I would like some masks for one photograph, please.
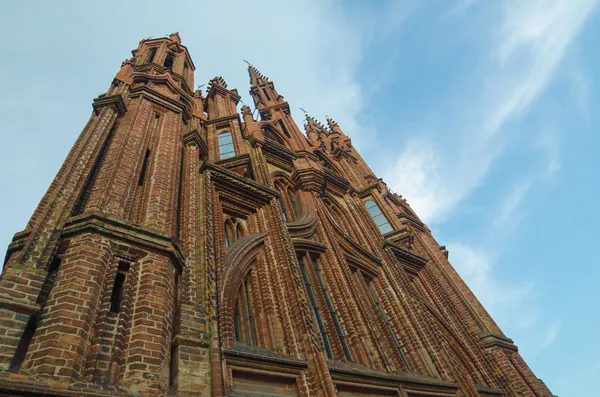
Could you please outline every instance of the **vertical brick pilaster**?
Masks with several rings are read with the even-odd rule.
[[[133,316],[131,320],[131,329],[124,360],[123,385],[132,392],[146,394],[154,394],[159,391],[166,392],[169,387],[171,346],[174,316],[176,270],[167,257],[154,254],[150,254],[139,262],[139,278],[137,282],[138,288],[134,303]]]
[[[162,127],[157,133],[157,137],[152,149],[152,159],[149,164],[151,165],[147,171],[145,184],[148,184],[145,190],[147,206],[143,210],[143,225],[164,234],[171,234],[176,220],[176,206],[179,189],[179,175],[181,148],[181,115],[169,112],[164,115]]]
[[[58,275],[42,315],[41,320],[26,356],[23,369],[25,373],[51,377],[55,379],[78,379],[82,376],[89,343],[89,335],[97,313],[102,289],[112,256],[107,240],[98,235],[87,233],[71,238],[69,249],[65,251]]]

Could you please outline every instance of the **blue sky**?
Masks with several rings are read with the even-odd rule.
[[[451,261],[510,338],[514,339],[532,369],[558,396],[594,396],[600,376],[599,309],[600,254],[595,247],[600,222],[598,177],[600,140],[597,108],[600,102],[596,72],[600,68],[598,3],[590,0],[453,1],[314,1],[298,2],[177,2],[174,7],[158,1],[48,2],[14,2],[4,5],[0,20],[2,61],[0,65],[0,173],[2,220],[0,224],[0,246],[6,247],[13,233],[22,229],[91,113],[91,100],[106,90],[119,67],[141,39],[179,31],[196,64],[196,82],[200,85],[221,74],[232,88],[238,88],[245,103],[250,104],[245,58],[270,77],[292,106],[297,122],[302,121],[301,106],[323,121],[326,114],[337,120],[375,171],[396,192],[405,196],[433,231],[440,244],[449,246]]]

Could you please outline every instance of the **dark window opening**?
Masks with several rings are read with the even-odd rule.
[[[365,278],[361,274],[366,284],[372,299],[375,304],[378,311],[388,330],[392,338],[393,342],[401,357],[404,363],[407,367],[410,372],[412,369],[406,358],[399,342],[393,330],[388,318],[383,309],[372,286],[371,280]]]
[[[186,81],[188,77],[188,71],[189,69],[187,63],[184,63],[184,69],[183,76]]]
[[[334,355],[323,318],[321,314],[317,299],[310,280],[306,267],[304,263],[303,257],[298,257],[298,263],[299,261],[302,277],[308,294],[314,317],[319,329],[322,344],[328,358],[333,359]]]
[[[124,286],[126,277],[126,274],[129,269],[129,264],[124,262],[120,262],[118,268],[113,287],[109,307],[109,311],[115,313],[120,313],[123,299]]]
[[[147,149],[145,154],[140,175],[138,182],[138,186],[143,186],[145,180],[146,172],[150,154],[150,149]]]
[[[272,100],[271,99],[267,92],[265,88],[262,89],[265,96],[267,100],[268,101]]]
[[[349,361],[353,361],[351,353],[348,345],[338,316],[334,306],[325,281],[321,272],[316,262],[315,258],[310,257],[310,259],[317,277],[318,282],[324,297],[327,305],[337,333],[343,348],[344,354]]]
[[[155,48],[151,48],[149,51],[149,53],[147,63],[152,63],[156,54],[157,49]]]
[[[280,127],[286,136],[289,138],[291,137],[285,125],[281,119],[278,122]]]
[[[23,363],[29,346],[37,328],[40,310],[35,314],[30,317],[18,345],[12,360],[11,361],[9,367],[9,372],[14,373],[19,373],[21,367]]]
[[[299,212],[296,196],[295,192],[294,192],[289,189],[288,190],[288,195],[295,217],[298,218]]]
[[[250,345],[257,345],[257,340],[254,317],[252,306],[250,283],[250,274],[244,281],[238,293],[234,315],[234,339],[238,342]]]
[[[37,299],[36,298],[36,303],[43,307],[47,300],[51,291],[57,276],[61,260],[56,256],[48,268],[48,272],[46,276],[45,280]]]
[[[93,165],[91,170],[87,177],[80,195],[73,210],[72,215],[78,215],[82,213],[90,197],[93,187],[103,163],[107,152],[112,140],[116,127],[114,124],[109,132],[105,141],[101,148],[97,158]]]
[[[166,57],[163,65],[168,68],[172,68],[172,67],[174,63],[174,58],[173,54],[168,54]]]
[[[225,229],[225,244],[226,248],[229,248],[230,244],[230,238],[229,231],[227,225],[226,225],[224,229]]]
[[[278,199],[281,207],[282,213],[283,218],[286,223],[289,222],[289,219],[285,204],[283,199],[281,195]]]

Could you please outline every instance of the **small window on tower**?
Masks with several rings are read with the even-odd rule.
[[[163,65],[168,68],[172,68],[174,61],[174,55],[172,54],[168,54],[165,60]]]
[[[120,262],[118,266],[118,270],[116,274],[110,301],[109,307],[109,311],[114,313],[118,313],[121,311],[121,307],[123,299],[123,294],[125,281],[127,272],[130,266],[127,262]]]
[[[375,201],[373,200],[368,200],[365,204],[365,206],[372,218],[375,222],[381,233],[384,234],[392,231],[393,229]]]
[[[226,131],[218,135],[218,139],[220,155],[221,160],[236,156],[235,155],[235,151],[231,132]]]
[[[152,63],[154,59],[157,49],[155,48],[151,48],[149,51],[148,60],[147,58],[147,63]]]

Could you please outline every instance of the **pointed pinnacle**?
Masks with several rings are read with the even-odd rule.
[[[246,61],[244,61],[248,63],[248,69],[250,80],[250,84],[251,86],[255,86],[268,81],[270,80],[265,76],[260,73],[253,65]]]

